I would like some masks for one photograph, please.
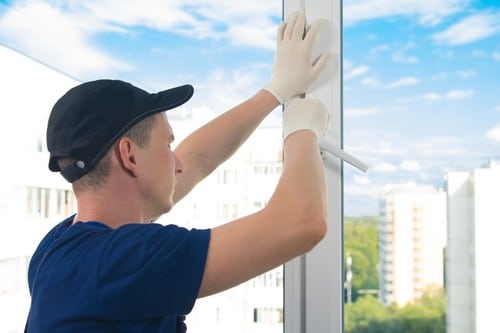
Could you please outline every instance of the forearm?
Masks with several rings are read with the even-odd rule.
[[[296,228],[298,237],[305,242],[304,247],[313,246],[322,237],[326,227],[327,202],[326,195],[326,183],[324,169],[319,149],[318,141],[316,136],[312,131],[302,130],[294,133],[287,138],[284,144],[284,151],[283,172],[275,192],[269,202],[268,209],[282,215],[280,219],[286,228]],[[311,232],[312,238],[303,237],[304,230]]]
[[[232,287],[246,280],[262,273],[312,249],[326,234],[326,197],[324,172],[315,134],[310,131],[304,130],[295,132],[287,138],[284,144],[284,168],[281,178],[271,199],[265,208],[253,214],[212,229],[206,267],[199,297],[207,296]]]
[[[178,201],[186,194],[200,181],[210,174],[213,170],[230,157],[244,142],[270,112],[276,108],[279,104],[275,97],[267,91],[262,90],[244,102],[224,113],[200,128],[187,137],[176,149],[176,153],[186,167],[185,172],[178,176],[178,183],[174,200]]]

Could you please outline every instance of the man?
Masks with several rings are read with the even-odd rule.
[[[70,90],[55,104],[48,121],[47,142],[50,154],[49,169],[60,172],[73,186],[78,206],[77,213],[54,227],[41,242],[30,263],[28,278],[32,301],[26,332],[185,332],[184,316],[191,311],[196,299],[228,289],[312,249],[326,233],[325,181],[317,140],[327,129],[328,113],[320,101],[294,98],[305,92],[327,62],[328,55],[323,55],[314,64],[311,60],[311,51],[320,23],[314,23],[305,35],[305,16],[297,12],[278,28],[277,50],[270,83],[251,98],[205,125],[186,138],[174,152],[170,148],[175,136],[164,112],[185,103],[193,93],[193,87],[186,85],[151,94],[122,81],[100,80],[84,83]],[[189,230],[173,225],[164,226],[150,222],[168,211],[221,163],[231,156],[270,112],[282,103],[289,103],[284,113],[284,155],[283,172],[276,189],[265,209],[210,230]]]

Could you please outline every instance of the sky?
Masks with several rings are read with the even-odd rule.
[[[344,0],[343,5],[343,137],[345,148],[371,166],[366,174],[347,166],[344,173],[344,203],[346,215],[377,215],[380,193],[385,184],[412,182],[444,187],[446,173],[452,171],[471,171],[494,159],[500,160],[500,7],[497,1],[475,0]],[[129,81],[151,91],[186,83],[194,84],[196,91],[189,107],[220,112],[249,97],[269,80],[274,51],[276,29],[282,15],[281,1],[260,0],[246,1],[224,0],[144,0],[139,7],[135,1],[113,0],[90,0],[84,1],[38,0],[10,1],[0,0],[0,43],[81,81],[103,78],[116,78]]]

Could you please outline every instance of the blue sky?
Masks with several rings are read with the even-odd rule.
[[[395,1],[373,0],[344,0],[343,56],[344,82],[344,146],[372,167],[366,175],[349,167],[345,169],[345,210],[348,215],[377,214],[377,199],[383,184],[413,181],[442,186],[447,171],[471,171],[493,158],[500,159],[500,5],[493,1],[455,0],[407,0]],[[192,83],[198,91],[191,105],[222,111],[252,94],[268,80],[273,57],[275,30],[281,16],[281,1],[257,0],[240,2],[232,0],[142,1],[140,7],[133,1],[106,0],[72,1],[25,1],[0,1],[0,43],[83,81],[106,77],[128,80],[151,91],[182,83]]]

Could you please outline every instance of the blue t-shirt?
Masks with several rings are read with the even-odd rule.
[[[99,222],[91,222],[71,224],[73,216],[53,228],[40,243],[31,260],[28,273],[29,288],[32,300],[27,327],[27,333],[98,332],[185,332],[184,316],[191,311],[198,294],[205,266],[211,230],[189,230],[173,225],[164,226],[159,224],[129,224],[113,229]]]

